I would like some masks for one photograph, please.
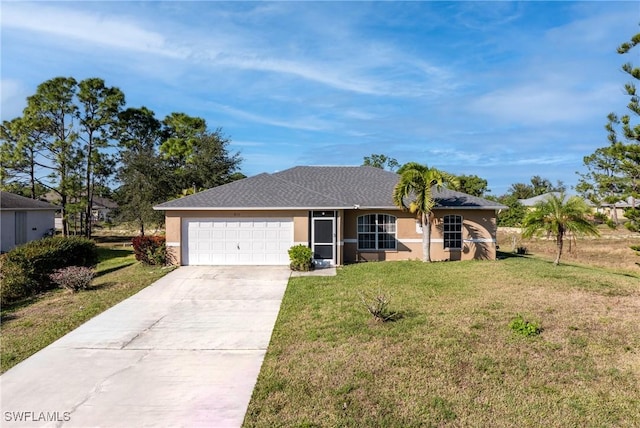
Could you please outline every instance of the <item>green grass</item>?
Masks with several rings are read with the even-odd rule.
[[[340,269],[337,277],[299,277],[290,280],[267,354],[243,424],[247,427],[298,426],[338,427],[485,426],[638,426],[640,416],[640,276],[578,266],[554,266],[548,261],[514,256],[497,262],[455,262],[447,263],[393,262],[352,265]],[[360,302],[360,292],[377,293],[380,289],[391,298],[389,309],[400,313],[401,318],[392,322],[376,322]],[[540,323],[541,333],[527,338],[514,332],[508,325],[518,315]]]
[[[98,314],[139,291],[167,273],[168,269],[145,266],[136,261],[130,249],[118,249],[99,247],[99,263],[97,267],[97,275],[88,290],[76,293],[71,293],[65,290],[54,290],[14,304],[3,306],[1,314],[2,347],[0,355],[1,371],[4,372]]]

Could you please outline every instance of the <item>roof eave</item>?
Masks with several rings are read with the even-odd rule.
[[[2,207],[1,209],[0,207],[0,211],[57,211],[61,209],[61,207],[41,208],[31,208],[11,207]]]
[[[168,207],[154,206],[153,209],[159,211],[263,211],[268,210],[275,211],[298,210],[330,210],[351,209],[355,208],[352,206],[308,206],[310,207],[302,206],[280,207],[192,207],[175,207],[177,206]]]
[[[346,206],[302,206],[280,207],[215,207],[211,206],[207,207],[170,207],[154,206],[153,209],[157,211],[269,211],[304,210],[401,210],[401,208],[394,206],[363,206],[358,204]],[[469,206],[438,206],[433,209],[484,210],[492,210],[507,209],[507,206],[489,206],[485,207]]]
[[[508,207],[506,206],[437,206],[433,208],[436,209],[449,209],[454,210],[452,209],[461,210],[493,210],[508,209]]]

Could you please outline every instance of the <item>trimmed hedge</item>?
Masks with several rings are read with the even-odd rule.
[[[167,265],[166,237],[162,236],[144,236],[137,236],[132,239],[132,244],[136,260],[149,265]]]
[[[81,266],[92,267],[96,265],[98,261],[97,248],[93,240],[80,237],[49,237],[27,243],[13,249],[0,257],[0,303],[5,304],[55,287],[49,276],[55,271],[70,266]]]

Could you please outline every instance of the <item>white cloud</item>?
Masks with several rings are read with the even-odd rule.
[[[448,71],[423,59],[405,53],[396,45],[354,34],[349,37],[349,20],[342,20],[339,36],[323,30],[329,22],[316,22],[317,27],[305,28],[306,42],[313,41],[315,48],[302,52],[290,38],[277,38],[253,22],[256,16],[268,15],[270,19],[259,23],[268,27],[281,17],[289,17],[296,11],[286,10],[278,15],[281,7],[257,7],[248,16],[236,15],[237,22],[211,26],[204,31],[181,23],[157,23],[171,26],[161,31],[153,27],[153,20],[142,25],[136,17],[113,13],[74,9],[63,6],[54,7],[38,3],[19,3],[9,2],[3,4],[2,25],[6,28],[46,35],[53,40],[72,40],[125,52],[141,52],[210,68],[228,67],[240,70],[272,73],[276,75],[292,76],[338,90],[368,95],[403,97],[437,96],[449,90],[453,81]]]
[[[325,65],[315,64],[311,61],[304,62],[278,58],[269,57],[263,58],[253,55],[244,57],[232,55],[226,55],[223,57],[215,57],[217,63],[242,69],[273,72],[293,75],[308,80],[320,83],[334,88],[358,93],[376,95],[382,95],[387,92],[377,82],[369,80],[365,78],[352,78],[347,75],[334,71],[329,70]]]
[[[455,16],[456,22],[466,27],[476,30],[492,31],[506,24],[518,20],[522,15],[522,5],[518,3],[507,1],[492,2],[490,8],[483,2],[459,2],[458,7],[459,12]]]
[[[47,34],[48,37],[59,37],[65,39],[72,39],[117,49],[158,54],[170,57],[177,57],[182,54],[179,50],[169,48],[163,35],[157,32],[145,30],[132,20],[121,16],[108,16],[64,8],[57,8],[46,6],[42,3],[31,3],[3,2],[2,9],[2,27]]]
[[[266,143],[264,142],[249,141],[245,141],[233,140],[232,143],[234,146],[245,147],[261,147],[266,145]]]
[[[613,94],[619,93],[618,88],[612,84],[606,84],[589,88],[573,88],[570,82],[563,83],[542,83],[517,85],[509,88],[496,90],[479,97],[470,104],[471,110],[482,114],[492,116],[506,125],[516,123],[523,126],[533,126],[557,123],[580,123],[591,118],[604,117],[603,107],[610,103]]]
[[[571,154],[567,155],[557,154],[559,155],[542,156],[527,158],[522,158],[511,160],[510,163],[514,165],[556,165],[575,162],[575,156]]]
[[[249,121],[262,124],[293,129],[298,129],[310,131],[321,131],[329,129],[333,126],[330,122],[319,119],[311,116],[286,119],[275,119],[261,115],[244,111],[230,106],[214,103],[209,103],[215,110]]]

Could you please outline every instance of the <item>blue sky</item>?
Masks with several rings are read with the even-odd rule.
[[[1,2],[1,116],[4,121],[20,115],[27,96],[33,94],[38,84],[55,76],[99,77],[124,91],[129,107],[148,106],[161,118],[174,111],[205,118],[210,128],[220,127],[233,140],[230,148],[243,156],[242,171],[248,175],[281,170],[297,165],[359,165],[367,154],[382,153],[395,158],[400,162],[417,161],[457,174],[475,174],[487,179],[493,195],[504,194],[512,183],[529,181],[533,174],[574,185],[584,157],[607,143],[604,127],[608,112],[624,113],[628,100],[622,88],[628,77],[619,69],[624,62],[640,62],[638,51],[622,57],[614,49],[640,30],[640,2],[119,2]]]

